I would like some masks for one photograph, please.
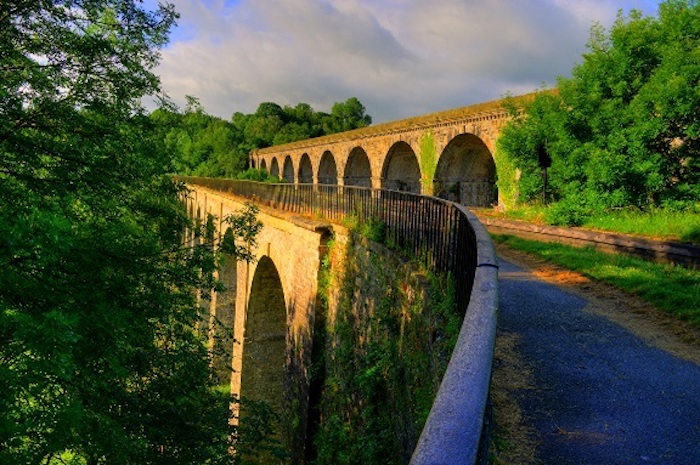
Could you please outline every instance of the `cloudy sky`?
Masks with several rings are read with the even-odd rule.
[[[207,112],[228,119],[234,112],[253,113],[260,102],[269,101],[292,106],[304,101],[319,111],[329,111],[334,102],[357,96],[377,123],[498,99],[507,93],[522,94],[554,83],[557,76],[568,75],[573,65],[581,60],[591,25],[596,21],[608,27],[614,20],[618,10],[640,9],[647,15],[656,15],[658,0],[557,0],[171,0],[181,16],[170,43],[163,51],[161,64],[156,70],[168,95],[180,106],[184,106],[185,94],[198,97]]]

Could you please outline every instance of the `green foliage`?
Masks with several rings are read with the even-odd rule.
[[[368,126],[371,124],[372,120],[371,116],[365,114],[365,107],[356,97],[352,97],[343,102],[336,102],[332,107],[331,114],[327,117],[323,118],[323,123],[324,134],[330,134],[347,131]]]
[[[618,210],[592,214],[582,226],[589,228],[645,236],[674,241],[688,242],[700,245],[700,209],[695,210],[691,208],[680,211],[665,209],[653,209],[649,211],[643,211],[632,208]]]
[[[387,227],[385,223],[374,218],[370,218],[365,221],[359,221],[357,217],[353,215],[348,215],[343,218],[343,225],[366,239],[377,243],[386,245],[387,237]]]
[[[537,147],[547,142],[548,150],[552,152],[556,140],[554,136],[560,132],[561,123],[558,118],[558,112],[561,105],[560,97],[551,93],[541,92],[527,108],[524,114],[516,110],[512,121],[502,129],[498,142],[498,155],[496,162],[499,172],[498,184],[501,195],[506,197],[508,206],[513,206],[516,202],[529,202],[541,198],[543,187],[542,169],[538,167]],[[557,157],[550,170],[550,188],[557,196],[561,189],[558,172],[567,168]]]
[[[564,226],[580,226],[584,224],[590,214],[589,210],[579,202],[570,200],[569,198],[558,201],[545,210],[544,218],[548,224]]]
[[[246,180],[262,182],[275,183],[281,183],[285,182],[285,181],[276,176],[272,175],[264,169],[260,168],[250,168],[237,174],[236,179],[242,180]]]
[[[700,97],[695,88],[700,75],[700,5],[693,1],[669,0],[660,4],[658,17],[645,17],[633,9],[627,17],[620,14],[608,34],[599,26],[594,26],[583,62],[574,68],[571,78],[559,80],[559,95],[542,92],[527,108],[524,116],[516,119],[505,128],[500,139],[500,146],[521,172],[518,188],[518,201],[533,201],[541,190],[541,179],[536,157],[536,145],[546,140],[553,163],[549,173],[552,200],[566,199],[562,209],[577,213],[569,216],[576,221],[579,212],[633,206],[645,209],[668,205],[687,205],[700,201],[700,147],[698,109]]]
[[[499,195],[499,203],[502,203],[506,209],[511,209],[515,206],[518,199],[518,171],[516,163],[507,155],[506,151],[500,148],[500,137],[497,143],[497,149],[494,155],[494,160],[496,167],[497,178],[496,183]]]
[[[263,227],[263,223],[257,218],[259,212],[259,208],[251,202],[246,202],[245,207],[240,211],[225,217],[224,222],[228,226],[222,241],[219,246],[219,251],[223,254],[227,254],[232,256],[239,260],[243,260],[249,263],[255,261],[255,248],[257,245],[257,236]]]
[[[140,3],[124,0],[76,0],[51,2],[5,1],[0,18],[0,336],[0,463],[163,464],[214,464],[230,462],[230,396],[216,389],[204,339],[195,329],[201,318],[195,296],[199,289],[209,289],[216,260],[208,243],[211,234],[207,224],[191,224],[180,200],[185,191],[166,174],[172,163],[162,138],[155,133],[154,119],[173,125],[176,115],[164,112],[150,118],[144,115],[138,100],[159,90],[158,78],[151,72],[176,16],[171,5],[160,5],[156,11],[145,11]],[[194,247],[184,245],[180,240],[186,227],[198,238]]]
[[[536,223],[564,224],[574,224],[586,228],[612,232],[650,237],[661,240],[687,242],[696,244],[700,243],[700,206],[691,205],[681,210],[653,208],[647,211],[632,207],[599,211],[584,211],[577,213],[577,209],[583,208],[576,204],[567,212],[566,200],[547,206],[538,203],[534,204],[522,204],[512,209],[498,213],[499,216]],[[482,214],[493,215],[494,211],[486,211]]]
[[[247,166],[248,151],[239,149],[244,140],[237,132],[233,124],[219,118],[206,114],[195,97],[188,96],[188,103],[185,113],[180,113],[174,108],[161,107],[150,115],[155,124],[166,150],[173,154],[173,170],[180,174],[202,176],[210,176],[233,177]]]
[[[421,136],[420,143],[420,166],[422,175],[421,180],[423,192],[428,193],[432,192],[432,185],[437,165],[437,158],[434,135],[431,130]]]
[[[381,253],[373,252],[366,239],[357,233],[345,253],[334,245],[325,264],[320,292],[326,305],[333,309],[324,329],[326,350],[322,359],[314,364],[316,370],[323,369],[323,391],[320,403],[320,423],[315,431],[316,464],[377,464],[408,463],[430,408],[458,335],[461,321],[454,308],[454,287],[450,278],[431,276],[426,280],[410,273],[409,269],[397,264],[396,258],[387,251]]]
[[[153,112],[150,116],[157,125],[164,144],[174,155],[174,171],[179,174],[214,177],[238,178],[248,167],[248,156],[252,150],[283,144],[366,126],[371,123],[371,117],[365,114],[365,107],[354,96],[343,103],[334,103],[331,114],[314,111],[307,103],[300,103],[293,107],[288,106],[282,107],[274,102],[262,102],[254,114],[233,113],[231,122],[206,114],[196,97],[187,96],[187,105],[183,114],[171,102],[163,101],[161,107]],[[244,179],[253,179],[258,173],[243,174]],[[266,177],[254,180],[270,180]]]
[[[544,243],[522,239],[511,236],[494,236],[495,240],[521,250],[535,254],[563,267],[577,271],[590,278],[612,284],[643,299],[672,314],[700,325],[700,309],[697,304],[700,299],[700,275],[698,271],[670,265],[659,264],[619,254],[609,254],[597,251],[591,248],[579,248],[553,243]]]
[[[256,465],[264,463],[274,463],[281,464],[288,463],[289,454],[276,437],[278,436],[280,418],[266,403],[249,399],[241,399],[239,403],[246,408],[245,421],[241,422],[235,444],[235,463],[242,465]]]

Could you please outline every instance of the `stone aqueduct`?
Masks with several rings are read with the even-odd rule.
[[[495,151],[497,136],[510,116],[498,101],[369,127],[347,132],[254,151],[251,155],[251,166],[265,169],[289,182],[371,187],[434,195],[469,206],[486,206],[497,202]],[[215,332],[214,319],[233,331],[235,342],[216,350],[222,381],[232,374],[232,393],[267,402],[277,409],[288,395],[282,367],[297,364],[296,370],[304,374],[310,354],[303,353],[310,345],[314,330],[319,271],[328,241],[335,228],[329,224],[264,208],[258,217],[265,225],[258,238],[255,263],[225,263],[218,278],[226,285],[226,291],[212,294],[211,301],[201,302],[211,316],[209,332]],[[242,209],[242,200],[223,192],[196,185],[190,185],[191,191],[187,199],[190,214],[203,220],[210,216],[215,219],[216,237],[223,238],[226,228],[223,218]],[[456,434],[459,449],[472,448],[472,444],[465,445],[464,432],[454,433],[437,427],[437,437],[449,439]],[[482,391],[488,390],[491,356],[482,371]],[[486,316],[495,335],[495,306],[491,304]],[[479,284],[493,301],[495,284]],[[495,259],[476,275],[490,271],[495,279]],[[307,404],[303,394],[297,408],[303,417]],[[302,348],[295,360],[290,360],[290,347]],[[472,339],[484,339],[483,323],[479,323],[480,328]],[[443,454],[463,457],[440,445]],[[477,443],[480,427],[480,419],[472,435]],[[476,403],[477,410],[484,407],[485,391],[482,401]],[[493,342],[488,337],[484,347],[488,351]],[[451,387],[450,392],[462,392]],[[417,459],[415,463],[428,463]]]
[[[500,100],[363,128],[341,133],[258,150],[251,153],[251,167],[264,169],[290,183],[308,183],[381,188],[433,195],[469,206],[490,206],[498,201],[495,185],[496,178],[495,151],[499,131],[511,117]]]

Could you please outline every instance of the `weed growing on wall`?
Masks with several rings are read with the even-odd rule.
[[[417,272],[418,266],[409,266],[387,249],[354,232],[347,244],[334,244],[323,267],[320,290],[327,307],[327,319],[323,329],[326,351],[314,362],[312,370],[316,380],[323,380],[318,407],[317,424],[309,426],[313,437],[311,461],[317,464],[397,464],[408,463],[431,406],[459,332],[461,319],[454,311],[454,287],[450,279]]]
[[[496,183],[499,195],[499,204],[503,205],[506,209],[511,209],[516,205],[518,198],[518,171],[515,162],[509,157],[505,151],[498,147],[494,155],[494,160],[496,167],[497,178]]]
[[[421,180],[422,188],[425,195],[433,195],[433,180],[435,175],[437,164],[437,158],[434,135],[431,130],[425,133],[424,133],[420,140],[420,166],[422,175]]]

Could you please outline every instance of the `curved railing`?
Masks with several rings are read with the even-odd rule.
[[[432,271],[452,274],[456,289],[456,310],[464,316],[460,336],[410,464],[472,464],[485,460],[488,438],[484,426],[494,345],[497,302],[497,263],[490,238],[475,216],[459,204],[432,197],[403,192],[365,188],[307,184],[277,184],[199,177],[177,177],[182,181],[253,200],[259,204],[302,215],[308,215],[335,221],[351,216],[360,222],[376,221],[383,226],[386,241],[421,258]]]

